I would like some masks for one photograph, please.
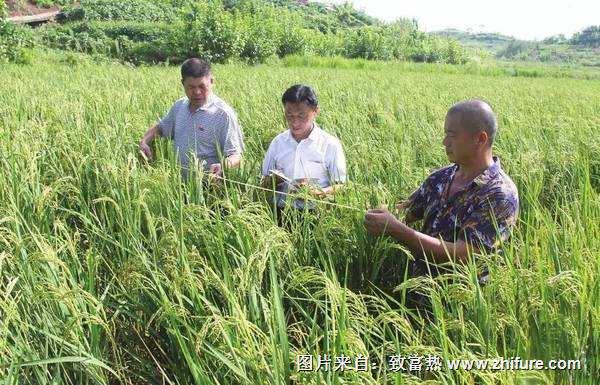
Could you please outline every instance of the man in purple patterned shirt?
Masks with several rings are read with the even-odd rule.
[[[492,146],[497,130],[497,119],[489,105],[481,100],[467,100],[455,104],[446,115],[444,144],[448,158],[454,163],[432,173],[418,189],[399,207],[407,212],[404,223],[396,218],[386,209],[370,209],[365,216],[365,225],[368,232],[376,236],[389,235],[411,251],[416,260],[409,268],[411,276],[427,274],[428,268],[424,260],[435,263],[442,263],[450,260],[465,263],[471,253],[498,251],[502,242],[507,240],[518,216],[519,202],[517,190],[512,180],[501,168],[499,159],[492,154]],[[423,220],[420,232],[406,225]]]

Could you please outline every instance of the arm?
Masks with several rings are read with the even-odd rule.
[[[384,209],[375,209],[368,211],[365,217],[365,225],[369,233],[378,236],[383,235],[387,235],[391,236],[400,243],[407,247],[416,257],[426,257],[432,259],[437,263],[443,263],[451,260],[464,263],[466,262],[470,251],[479,251],[475,248],[469,249],[468,245],[460,239],[456,242],[447,242],[430,236],[415,230],[411,228],[397,219],[388,211]]]
[[[241,163],[242,159],[242,154],[231,154],[224,159],[222,163],[215,163],[210,165],[209,170],[210,174],[218,175],[222,174],[223,169],[234,169],[239,167]]]
[[[146,159],[151,160],[153,159],[153,153],[151,147],[153,141],[156,136],[160,134],[160,129],[157,123],[155,125],[148,129],[146,133],[145,133],[140,141],[139,146],[139,151]]]
[[[399,212],[405,211],[405,219],[404,219],[407,224],[411,224],[420,220],[423,219],[425,209],[425,205],[427,201],[427,180],[421,186],[414,191],[406,201],[399,203],[396,207]]]
[[[160,136],[172,138],[175,125],[175,118],[177,106],[179,104],[175,103],[164,117],[157,123],[147,130],[140,141],[139,145],[139,149],[143,156],[149,160],[153,160],[153,155],[151,147],[153,141],[156,136]]]
[[[221,163],[215,163],[210,165],[209,172],[212,174],[221,175],[223,169],[230,169],[237,168],[240,166],[242,158],[242,153],[244,148],[243,135],[242,131],[234,112],[225,113],[224,125],[221,129],[221,136],[220,141],[221,149],[226,157]]]
[[[329,186],[321,188],[315,188],[311,190],[312,195],[318,198],[325,198],[334,194],[343,188],[347,180],[347,171],[346,160],[342,145],[340,141],[336,140],[335,144],[330,147],[330,152],[326,155],[327,157],[326,165],[329,176],[329,180],[332,184]]]
[[[469,255],[469,251],[467,245],[464,241],[460,240],[456,242],[447,242],[420,232],[413,229],[396,219],[396,222],[389,224],[387,233],[399,242],[407,247],[415,256],[432,259],[436,263],[441,263],[451,261],[466,263]],[[471,252],[479,251],[476,249]]]

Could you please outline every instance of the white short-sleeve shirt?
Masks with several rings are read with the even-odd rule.
[[[308,179],[322,188],[328,187],[334,184],[345,183],[347,178],[346,173],[346,163],[341,141],[314,124],[312,131],[308,137],[298,142],[294,139],[289,129],[276,136],[272,141],[268,149],[262,164],[262,176],[268,176],[270,170],[278,170],[293,181]],[[285,205],[286,195],[276,194],[276,203],[280,208]],[[289,183],[283,182],[277,186],[277,191],[287,193],[290,188]],[[300,208],[304,207],[303,201],[295,201],[293,206]]]

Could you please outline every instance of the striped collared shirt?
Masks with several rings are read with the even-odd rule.
[[[190,102],[185,96],[174,103],[167,115],[162,118],[158,125],[161,136],[172,139],[180,163],[185,171],[189,168],[190,154],[194,154],[203,164],[205,170],[209,168],[211,164],[220,162],[222,158],[235,154],[241,154],[244,148],[242,131],[235,113],[231,107],[216,95],[211,94],[207,102],[202,106],[194,110],[190,110]]]

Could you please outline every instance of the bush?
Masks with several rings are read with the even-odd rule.
[[[240,19],[228,12],[224,12],[218,2],[207,3],[199,2],[192,6],[186,17],[184,29],[182,31],[182,42],[184,51],[188,53],[188,56],[199,56],[207,59],[213,62],[225,62],[239,57],[243,50],[246,42],[245,29]]]
[[[345,45],[344,43],[345,56],[351,58],[363,58],[373,60],[389,60],[394,59],[393,52],[393,42],[388,40],[384,29],[380,27],[371,27],[370,26],[349,31],[345,34]]]
[[[5,20],[0,19],[0,62],[13,62],[26,64],[31,61],[31,52],[29,49],[34,47],[36,44],[35,36],[30,27],[19,26]]]
[[[279,7],[266,0],[215,0],[205,1],[183,0],[134,0],[125,3],[115,0],[82,0],[79,6],[66,11],[65,20],[71,21],[53,32],[43,32],[44,39],[50,46],[92,53],[104,53],[134,63],[169,61],[178,61],[191,56],[200,56],[214,62],[225,62],[240,59],[253,63],[264,62],[273,56],[300,55],[340,56],[376,60],[408,60],[426,62],[462,63],[467,60],[467,53],[458,43],[432,37],[419,31],[414,20],[401,20],[391,24],[376,23],[345,6],[330,10],[316,4],[300,7],[289,1],[278,1]]]
[[[277,52],[278,56],[283,57],[291,55],[302,55],[314,52],[316,45],[312,36],[315,32],[313,31],[302,28],[294,27],[283,32]]]
[[[263,12],[256,14],[251,14],[243,17],[243,24],[245,28],[245,43],[240,56],[252,63],[263,62],[268,58],[277,55],[283,35],[283,28],[272,14]]]
[[[154,23],[106,22],[92,21],[94,22],[84,22],[56,27],[43,27],[39,28],[41,38],[49,47],[93,54],[103,54],[136,64],[147,63],[156,63],[166,61],[173,61],[177,62],[185,59],[187,53],[182,50],[180,38],[183,27],[179,24]]]
[[[171,21],[176,18],[175,8],[166,2],[159,2],[147,0],[130,0],[126,1],[104,0],[82,0],[79,5],[66,8],[60,21],[63,22],[68,21],[117,20],[139,22],[150,22]]]
[[[52,48],[56,48],[94,54],[103,54],[107,55],[111,53],[112,41],[104,32],[101,27],[95,24],[85,22],[69,26],[49,27],[45,27],[39,28],[39,32],[40,37],[45,44]]]

